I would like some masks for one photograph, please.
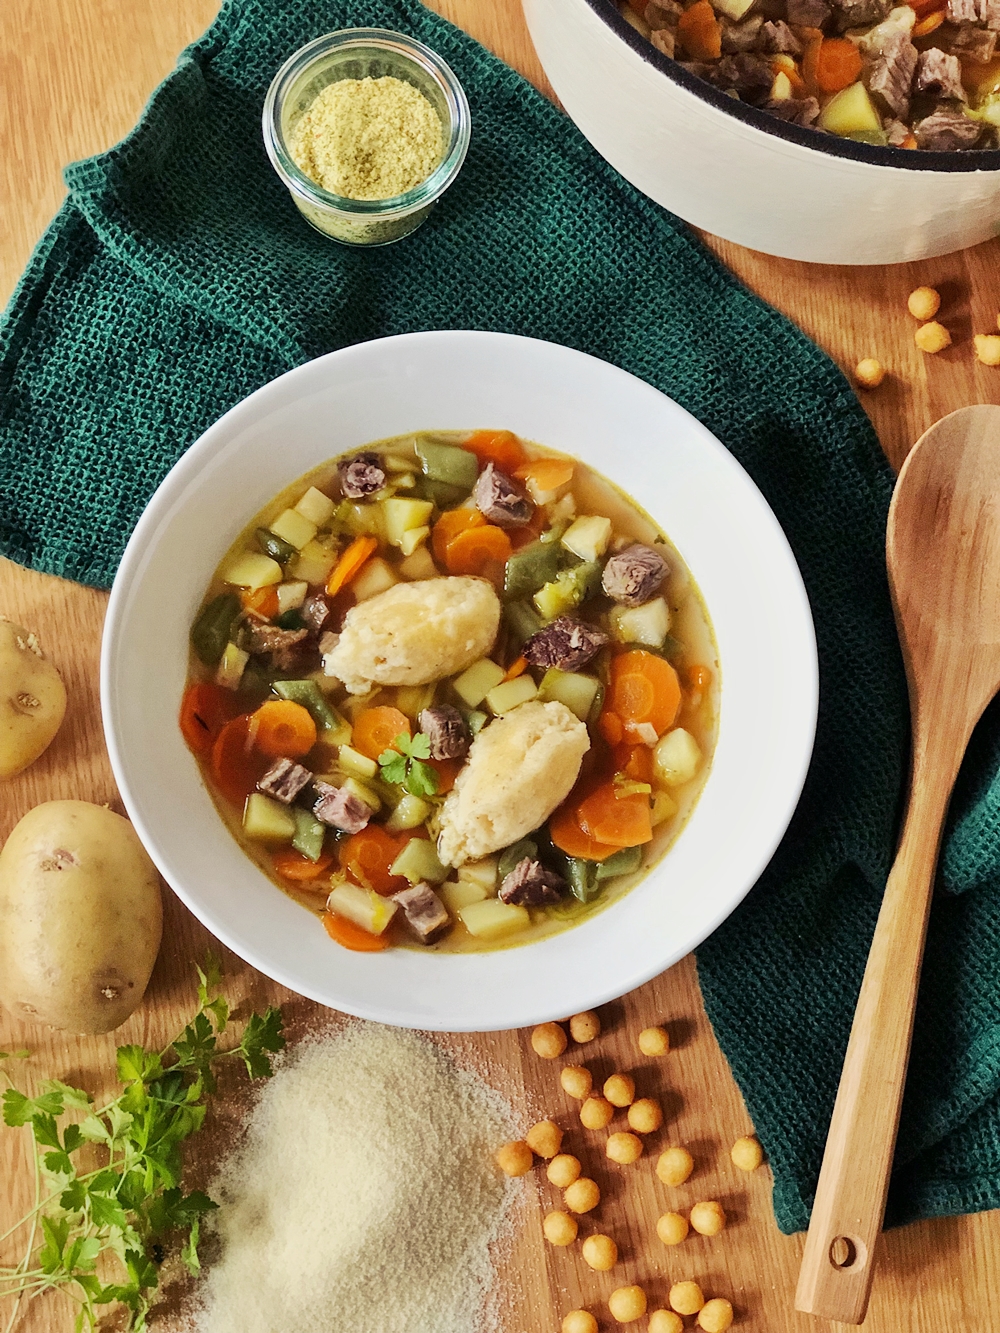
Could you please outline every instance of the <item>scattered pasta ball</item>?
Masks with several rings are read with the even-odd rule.
[[[976,358],[983,364],[989,366],[1000,366],[1000,335],[993,334],[989,335],[976,334],[973,339]]]
[[[933,288],[926,286],[916,288],[909,296],[907,303],[908,309],[912,316],[920,321],[932,320],[939,310],[941,302],[940,294]]]
[[[736,1140],[731,1150],[731,1158],[734,1164],[741,1170],[748,1172],[755,1170],[760,1166],[763,1160],[763,1152],[760,1144],[754,1137],[746,1136]]]
[[[634,1134],[626,1132],[612,1133],[606,1144],[606,1154],[608,1158],[620,1164],[626,1165],[635,1162],[642,1154],[644,1145],[641,1139]]]
[[[555,1022],[546,1022],[534,1028],[531,1035],[531,1044],[534,1050],[540,1057],[548,1059],[558,1058],[566,1049],[568,1041],[565,1031]]]
[[[550,1211],[543,1220],[543,1232],[547,1241],[556,1246],[566,1246],[572,1244],[578,1234],[578,1222],[567,1213],[560,1211]]]
[[[590,1312],[583,1310],[575,1310],[569,1312],[564,1318],[561,1325],[561,1333],[598,1333],[598,1323],[596,1319]]]
[[[566,1066],[560,1072],[560,1082],[563,1089],[568,1095],[578,1100],[582,1101],[588,1097],[591,1091],[593,1083],[592,1075],[586,1067],[580,1066]]]
[[[595,1039],[601,1033],[601,1023],[598,1015],[592,1011],[586,1011],[572,1016],[569,1021],[571,1037],[578,1043],[585,1044]]]
[[[531,1168],[534,1161],[532,1151],[525,1141],[513,1141],[502,1146],[495,1154],[495,1160],[505,1174],[511,1177],[524,1176]]]
[[[525,1140],[530,1149],[537,1155],[545,1159],[554,1158],[558,1153],[562,1143],[563,1133],[560,1127],[550,1120],[544,1120],[534,1125],[525,1136]]]
[[[574,1213],[583,1214],[591,1211],[598,1205],[601,1196],[599,1187],[595,1181],[586,1177],[580,1177],[566,1188],[563,1197],[567,1208]]]
[[[585,1128],[592,1129],[603,1129],[609,1124],[614,1115],[615,1108],[606,1098],[598,1096],[585,1099],[580,1111],[580,1119]]]
[[[634,1102],[629,1106],[627,1114],[629,1126],[635,1131],[642,1134],[647,1134],[657,1131],[663,1124],[663,1113],[659,1103],[654,1098],[643,1098]]]
[[[659,1056],[667,1053],[670,1048],[669,1035],[666,1029],[660,1026],[654,1026],[642,1030],[638,1037],[638,1045],[641,1052],[648,1056]],[[650,1327],[652,1332],[652,1323]]]
[[[623,1074],[613,1074],[605,1082],[603,1088],[604,1097],[615,1107],[623,1108],[629,1106],[635,1098],[635,1084],[631,1076]]]
[[[886,370],[876,358],[863,358],[857,365],[855,369],[855,377],[859,385],[866,388],[876,388],[885,380]]]
[[[642,1288],[634,1285],[615,1290],[609,1298],[608,1302],[610,1313],[617,1322],[626,1323],[639,1319],[645,1314],[647,1306],[647,1298]]]
[[[923,325],[915,331],[914,340],[917,347],[925,353],[932,354],[939,352],[951,344],[951,335],[945,327],[936,321],[932,321]]]
[[[589,1236],[582,1244],[582,1257],[589,1266],[596,1271],[608,1271],[616,1264],[618,1257],[618,1250],[616,1242],[609,1236],[601,1234]]]
[[[699,1284],[692,1281],[677,1282],[671,1287],[668,1298],[671,1308],[681,1315],[697,1314],[706,1303]]]
[[[660,1217],[656,1224],[656,1230],[659,1238],[665,1245],[672,1246],[680,1243],[687,1238],[689,1230],[688,1220],[681,1214],[674,1212],[667,1212]]]
[[[664,1150],[659,1156],[656,1167],[656,1173],[660,1181],[666,1185],[675,1187],[684,1183],[692,1173],[694,1166],[694,1161],[689,1151],[682,1147],[672,1147]]]
[[[560,1154],[553,1157],[548,1166],[546,1172],[548,1180],[558,1188],[565,1189],[580,1177],[581,1171],[581,1163],[576,1157],[568,1154]]]
[[[702,1307],[698,1314],[697,1324],[706,1333],[724,1333],[731,1325],[733,1321],[733,1308],[730,1302],[723,1298],[713,1298]],[[651,1325],[649,1333],[653,1333]]]
[[[701,1235],[712,1236],[719,1234],[724,1228],[726,1224],[726,1214],[721,1205],[715,1201],[704,1201],[695,1204],[692,1208],[690,1214],[690,1223],[693,1229]]]
[[[648,1324],[648,1333],[683,1333],[683,1321],[677,1313],[664,1309],[660,1309],[653,1312],[650,1316]]]

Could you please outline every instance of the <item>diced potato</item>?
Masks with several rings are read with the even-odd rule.
[[[385,827],[389,832],[394,833],[416,828],[423,824],[432,812],[433,806],[414,795],[405,794],[386,823]]]
[[[398,546],[405,556],[410,556],[426,541],[430,533],[430,526],[422,526],[422,527],[409,530],[403,533]]]
[[[363,602],[385,591],[395,585],[398,581],[391,567],[382,558],[375,556],[368,560],[350,584],[358,602]]]
[[[749,11],[756,0],[714,0],[713,6],[716,11],[723,14],[734,22],[739,22]]]
[[[470,881],[463,880],[456,882],[447,882],[439,886],[437,891],[450,914],[454,917],[459,915],[462,909],[473,903],[481,902],[488,899],[489,895],[483,887]]]
[[[393,477],[393,485],[399,490],[406,490],[413,489],[416,485],[417,478],[413,472],[405,472],[407,473],[398,474]]]
[[[370,807],[376,813],[381,809],[382,801],[380,797],[373,787],[359,780],[353,776],[348,776],[342,785],[342,789],[355,796]]]
[[[433,702],[435,691],[434,683],[426,685],[398,687],[396,693],[396,707],[410,719],[415,720],[423,709],[430,707]]]
[[[245,667],[249,659],[249,653],[241,649],[235,644],[231,642],[226,646],[217,668],[215,680],[218,685],[234,691],[239,687]]]
[[[398,565],[398,572],[406,579],[412,581],[419,581],[436,577],[438,572],[431,553],[426,546],[420,545]]]
[[[391,922],[397,910],[397,904],[390,899],[382,897],[374,892],[349,883],[340,883],[332,889],[327,900],[328,909],[346,918],[373,935],[381,935]]]
[[[435,885],[444,881],[449,872],[438,859],[434,844],[426,839],[413,837],[396,859],[389,870],[392,875],[404,876],[412,884],[423,880]]]
[[[553,526],[563,523],[570,523],[576,518],[576,504],[574,494],[570,490],[558,500],[550,505],[546,511],[549,522]]]
[[[495,940],[518,932],[530,926],[530,917],[526,908],[520,905],[502,903],[497,899],[486,899],[481,902],[469,904],[461,909],[458,914],[469,933],[478,938]]]
[[[401,454],[387,455],[381,456],[381,465],[387,473],[405,473],[414,469],[417,465],[414,457],[407,457]]]
[[[359,777],[363,779],[375,777],[378,772],[378,763],[354,749],[349,745],[341,744],[338,753],[338,764],[349,775]]]
[[[328,703],[333,719],[332,726],[322,729],[320,738],[325,745],[334,747],[350,745],[353,730],[351,724],[334,708]],[[326,679],[321,676],[317,683],[323,688]]]
[[[391,545],[402,546],[403,535],[409,531],[427,526],[433,509],[433,502],[409,498],[394,497],[384,501],[382,506],[384,515],[386,538]]]
[[[595,561],[607,550],[612,530],[612,524],[609,518],[602,516],[579,516],[561,538],[562,545],[585,561]]]
[[[489,691],[485,697],[485,701],[491,712],[499,716],[534,698],[538,692],[532,677],[526,673],[512,680],[499,684]]]
[[[385,526],[383,509],[380,503],[346,503],[341,505],[338,514],[353,536],[368,534],[373,535],[381,540],[385,540]]]
[[[612,609],[610,620],[613,635],[618,642],[625,644],[640,644],[657,648],[662,647],[670,630],[671,616],[666,601],[660,596],[638,607],[617,606]]]
[[[266,586],[278,584],[282,581],[283,573],[280,564],[262,553],[246,552],[234,560],[222,574],[223,580],[230,584],[253,590]]]
[[[571,611],[595,592],[600,581],[601,567],[595,562],[586,562],[574,568],[560,571],[554,580],[547,583],[535,593],[532,600],[539,613],[547,622]]]
[[[862,134],[882,134],[881,120],[863,83],[859,81],[835,94],[821,112],[818,123],[819,127],[831,133],[847,137]]]
[[[279,585],[277,591],[279,614],[282,614],[289,610],[296,609],[302,606],[308,592],[308,581],[285,582]]]
[[[499,855],[492,855],[478,860],[465,862],[458,870],[459,881],[466,881],[480,886],[489,894],[494,893],[497,887]]]
[[[676,814],[679,808],[677,802],[665,791],[661,789],[654,792],[651,813],[651,823],[654,828]]]
[[[296,511],[319,528],[328,521],[334,512],[336,505],[328,496],[314,487],[310,487],[294,507]]]
[[[488,692],[500,684],[505,674],[504,669],[490,659],[482,659],[469,667],[453,681],[453,688],[460,698],[471,708],[475,708],[485,697]]]
[[[243,818],[243,832],[251,839],[271,844],[280,844],[289,842],[296,832],[296,821],[289,809],[280,803],[260,793],[253,793],[247,798]]]
[[[538,697],[542,702],[557,701],[562,703],[582,721],[586,722],[601,684],[597,678],[580,673],[563,671],[556,668],[550,668],[546,672],[538,689]]]
[[[297,559],[291,562],[288,571],[292,577],[312,585],[325,584],[336,562],[337,556],[336,549],[324,546],[313,540],[303,548]]]
[[[318,527],[302,514],[292,509],[286,509],[270,526],[270,531],[300,551],[314,539],[317,533]]]
[[[679,786],[691,780],[699,768],[702,757],[700,749],[693,736],[683,728],[675,728],[661,737],[653,751],[654,773],[658,781],[669,787]]]

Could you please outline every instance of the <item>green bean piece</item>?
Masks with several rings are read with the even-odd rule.
[[[191,630],[191,641],[197,655],[205,665],[214,666],[218,664],[225,650],[234,623],[240,611],[240,602],[235,593],[223,593],[211,601],[200,613]]]
[[[533,860],[537,858],[538,848],[536,843],[532,840],[524,839],[506,849],[499,858],[497,874],[500,882],[525,858]]]
[[[437,505],[440,510],[444,511],[456,506],[469,495],[471,487],[458,486],[432,480],[424,476],[420,476],[414,489],[414,493],[418,498],[430,500]]]
[[[316,819],[310,811],[294,806],[291,812],[295,820],[296,830],[291,842],[292,846],[311,861],[317,862],[322,853],[326,830],[326,826]]]
[[[278,627],[288,630],[298,630],[306,627],[305,623],[298,609],[293,608],[286,611],[277,617],[274,622]]]
[[[265,528],[261,527],[256,530],[256,538],[262,552],[283,566],[298,555],[297,549],[291,544]]]
[[[478,734],[489,719],[489,715],[481,710],[471,710],[463,714],[470,733],[473,738]]]
[[[418,438],[415,445],[417,455],[421,462],[423,475],[431,481],[471,489],[478,477],[478,460],[475,454],[461,448]]]
[[[587,903],[597,898],[603,889],[598,876],[598,864],[581,858],[565,857],[566,876],[572,895],[580,902]]]
[[[543,627],[543,622],[531,605],[527,601],[519,599],[508,603],[504,606],[503,617],[508,629],[519,646]]]
[[[558,543],[545,544],[540,541],[535,541],[513,554],[506,562],[504,584],[504,597],[507,602],[521,599],[537,591],[545,584],[555,579],[561,564],[561,549]]]
[[[279,698],[296,702],[307,709],[320,730],[329,730],[337,724],[336,715],[322,694],[315,680],[309,679],[300,680],[282,680],[274,682],[272,688]]]
[[[642,861],[642,846],[624,848],[610,856],[605,860],[597,864],[596,877],[599,882],[618,876],[631,873],[639,869]]]

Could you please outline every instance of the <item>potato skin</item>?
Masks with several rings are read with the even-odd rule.
[[[91,1034],[109,1032],[125,1021],[142,1000],[159,948],[162,928],[162,906],[157,872],[129,822],[108,809],[81,801],[65,800],[41,804],[20,819],[0,853],[0,1002],[19,1018],[76,1033]]]
[[[36,635],[0,616],[0,780],[12,777],[26,768],[44,752],[58,731],[66,711],[66,691],[58,670],[42,655]]]

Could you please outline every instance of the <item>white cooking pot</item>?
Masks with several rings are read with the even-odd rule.
[[[522,0],[525,16],[542,65],[563,105],[591,144],[632,184],[683,219],[720,237],[776,256],[824,263],[885,264],[940,255],[984,241],[1000,233],[1000,150],[945,153],[870,146],[796,126],[724,94],[661,54],[622,19],[613,0]]]

